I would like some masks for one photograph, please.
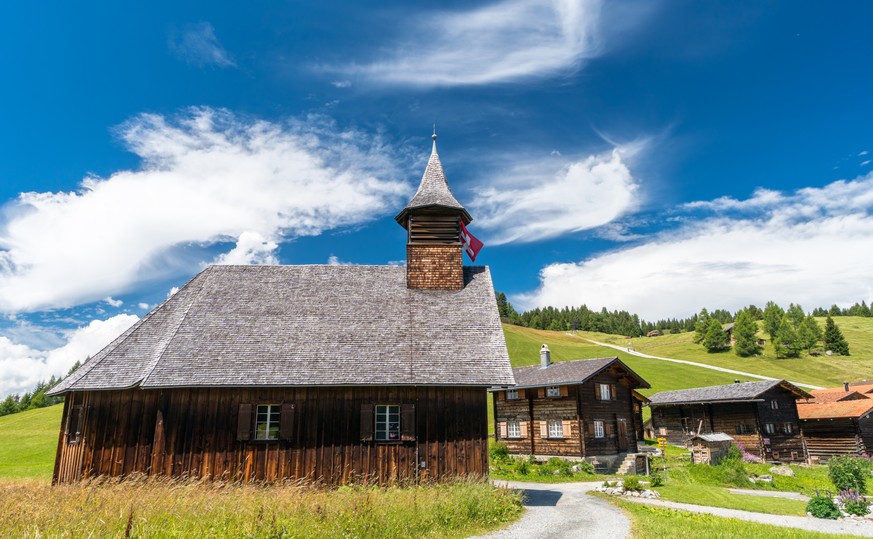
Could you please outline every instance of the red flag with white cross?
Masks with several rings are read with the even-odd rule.
[[[475,262],[476,257],[484,244],[470,233],[465,226],[463,221],[460,222],[461,228],[461,242],[464,250],[470,258],[472,262]]]

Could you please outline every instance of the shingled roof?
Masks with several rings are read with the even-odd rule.
[[[53,395],[70,391],[146,388],[226,386],[446,385],[485,386],[514,383],[495,300],[490,273],[486,267],[464,267],[465,287],[457,291],[417,290],[406,287],[406,269],[401,266],[338,266],[334,265],[260,266],[210,266],[54,388]]]
[[[407,216],[410,210],[433,207],[451,208],[458,211],[465,224],[469,224],[473,220],[467,211],[454,197],[448,185],[436,148],[436,135],[434,134],[432,152],[418,189],[414,196],[407,205],[394,219],[405,228],[407,224]]]
[[[783,380],[766,380],[764,381],[736,383],[724,385],[662,392],[650,396],[650,405],[666,405],[689,404],[716,402],[759,401],[762,394],[779,385],[796,394],[798,398],[811,398],[810,394]]]
[[[513,368],[513,371],[518,388],[524,388],[583,383],[600,372],[616,364],[639,383],[638,387],[649,388],[649,384],[616,357],[608,357],[595,359],[567,361],[552,363],[544,369],[539,365]]]
[[[859,418],[873,411],[873,399],[863,398],[864,399],[819,403],[806,403],[798,402],[798,414],[800,419],[825,419],[848,418]]]

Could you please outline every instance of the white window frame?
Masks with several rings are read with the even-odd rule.
[[[600,383],[600,400],[607,401],[611,400],[611,388],[610,384],[606,383]]]
[[[375,418],[374,439],[377,441],[387,441],[389,442],[400,441],[401,437],[400,422],[400,404],[377,404],[375,407]]]
[[[506,400],[516,400],[520,398],[519,391],[518,389],[508,389],[506,392]]]
[[[765,423],[764,426],[764,432],[767,434],[775,434],[775,424],[771,423]]]
[[[517,439],[521,438],[521,428],[520,421],[516,420],[507,420],[507,438]]]
[[[546,388],[546,396],[549,397],[561,397],[560,386],[550,386]]]
[[[792,423],[788,422],[787,422],[783,424],[783,430],[785,434],[793,434],[793,427]]]
[[[255,427],[255,440],[272,441],[278,440],[280,434],[281,404],[259,404],[256,406]]]
[[[778,401],[775,399],[771,399],[770,402],[770,408],[774,410],[780,409],[779,408]]]
[[[605,438],[605,422],[602,420],[594,420],[594,438]]]
[[[548,420],[548,437],[556,439],[564,439],[563,424],[562,420],[553,420]]]

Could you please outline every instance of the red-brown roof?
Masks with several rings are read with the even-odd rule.
[[[797,405],[799,419],[855,418],[865,415],[873,409],[873,399],[863,399],[822,403],[814,403],[806,404],[799,401]]]
[[[821,403],[825,403],[863,399],[869,399],[869,397],[856,389],[853,389],[847,392],[844,388],[840,387],[841,388],[829,388],[810,391],[810,392],[814,397],[815,402]]]

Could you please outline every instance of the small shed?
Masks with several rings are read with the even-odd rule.
[[[718,464],[727,454],[733,442],[733,438],[727,434],[719,432],[720,433],[700,434],[693,436],[690,440],[691,447],[692,463],[697,464]]]

